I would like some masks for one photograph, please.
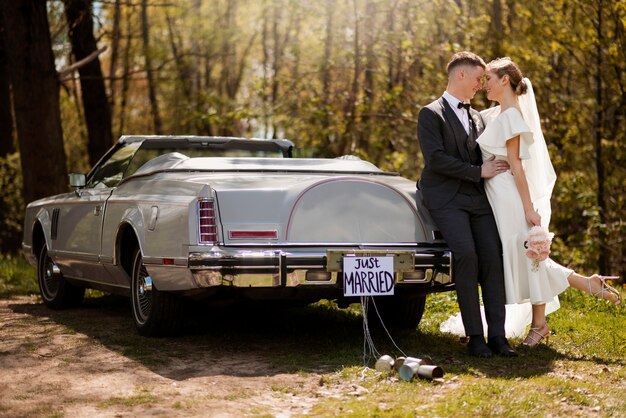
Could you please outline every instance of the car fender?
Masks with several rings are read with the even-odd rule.
[[[142,255],[145,255],[145,234],[144,232],[145,224],[142,212],[139,207],[134,206],[126,209],[123,213],[116,234],[116,242],[119,237],[119,233],[121,232],[122,228],[127,223],[133,230]]]
[[[35,227],[38,222],[41,226],[44,234],[44,240],[46,245],[49,250],[49,255],[53,258],[54,251],[52,248],[52,237],[51,239],[52,220],[49,212],[49,208],[41,207],[37,212],[31,224],[31,244],[34,248],[34,242],[32,242],[32,238],[35,232]],[[33,253],[36,251],[33,247],[32,249]]]

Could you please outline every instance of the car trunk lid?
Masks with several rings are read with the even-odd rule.
[[[215,193],[218,210],[218,218],[224,243],[236,245],[248,242],[257,242],[301,244],[320,244],[414,243],[427,240],[426,229],[417,213],[414,198],[407,190],[407,181],[399,177],[370,176],[336,176],[313,174],[296,176],[283,174],[271,174],[233,173],[221,181],[212,176],[210,184]]]

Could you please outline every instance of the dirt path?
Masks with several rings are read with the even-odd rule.
[[[256,331],[264,322],[241,325],[245,320],[227,321],[215,331],[177,338],[149,339],[137,336],[130,319],[128,303],[123,300],[100,298],[87,301],[84,307],[70,311],[52,312],[33,298],[0,299],[0,416],[12,417],[55,416],[75,417],[181,416],[231,416],[254,415],[290,416],[308,413],[321,396],[338,396],[353,390],[348,384],[344,387],[325,384],[320,375],[334,370],[338,365],[315,365],[300,371],[299,359],[309,357],[309,348],[301,347],[291,368],[285,356],[293,355],[293,351],[305,338],[320,339],[319,335],[299,334],[284,325],[276,334],[260,338],[263,332],[273,334],[272,328]]]

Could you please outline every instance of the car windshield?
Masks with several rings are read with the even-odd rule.
[[[219,141],[213,140],[204,140],[200,138],[189,140],[173,138],[153,138],[145,140],[129,142],[118,146],[116,150],[110,152],[109,157],[93,170],[89,177],[87,184],[87,188],[105,188],[116,187],[122,179],[130,176],[147,163],[163,155],[175,155],[180,158],[209,157],[245,157],[282,158],[289,155],[287,149],[269,141],[256,141],[232,139]]]
[[[230,150],[210,149],[167,148],[153,149],[140,147],[135,154],[124,176],[127,177],[133,174],[146,163],[162,155],[175,153],[182,156],[191,158],[198,157],[272,157],[279,158],[283,156],[279,153],[274,152],[269,155],[267,151]]]
[[[282,152],[275,150],[270,151],[266,150],[254,150],[232,149],[197,147],[175,147],[165,148],[161,147],[157,148],[143,144],[135,153],[123,177],[126,178],[133,174],[146,163],[162,155],[169,154],[176,154],[182,157],[187,157],[191,158],[200,157],[253,157],[276,158],[283,158]]]
[[[115,187],[122,180],[135,152],[142,143],[138,142],[128,144],[118,149],[103,163],[97,167],[89,179],[87,185],[88,188],[104,188]]]

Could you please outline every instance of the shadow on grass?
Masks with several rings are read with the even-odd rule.
[[[160,338],[148,338],[137,335],[131,316],[129,299],[112,296],[102,296],[95,298],[87,298],[80,308],[61,311],[50,310],[42,304],[10,303],[8,307],[15,312],[41,319],[46,318],[75,332],[85,335],[95,342],[136,362],[164,377],[176,380],[215,375],[242,376],[269,376],[284,373],[328,373],[347,367],[363,366],[364,339],[361,316],[351,311],[338,309],[331,304],[318,303],[304,307],[283,307],[266,304],[251,304],[217,309],[192,305],[186,320],[186,334],[180,337]],[[457,337],[439,333],[416,331],[390,331],[390,336],[378,327],[372,327],[371,335],[378,351],[395,357],[404,354],[416,357],[429,356],[449,374],[465,374],[504,378],[529,377],[549,373],[557,360],[578,360],[544,345],[532,350],[520,348],[518,358],[477,359],[468,355],[465,347]],[[590,359],[600,364],[607,364],[606,359]],[[375,359],[369,359],[371,368]]]

